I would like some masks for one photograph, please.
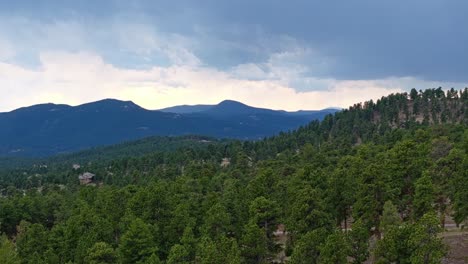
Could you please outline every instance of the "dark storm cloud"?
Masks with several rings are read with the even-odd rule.
[[[198,43],[194,47],[194,52],[206,64],[220,68],[228,68],[244,63],[261,63],[267,61],[272,54],[290,51],[294,46],[312,50],[314,55],[305,55],[299,62],[313,70],[307,73],[314,76],[341,79],[375,79],[410,76],[427,80],[468,82],[468,53],[465,48],[468,38],[468,24],[465,15],[468,10],[468,1],[440,1],[432,0],[380,1],[281,1],[277,0],[195,1],[184,0],[176,1],[89,1],[22,1],[22,3],[1,3],[0,7],[10,12],[29,13],[42,18],[73,16],[89,19],[117,19],[149,23],[163,32],[179,34],[193,38]],[[323,69],[316,65],[317,61],[327,61],[327,67]]]
[[[340,79],[373,79],[394,76],[412,76],[432,80],[468,81],[468,53],[466,49],[468,38],[468,23],[464,17],[468,9],[468,1],[424,1],[232,1],[228,4],[219,5],[202,5],[211,19],[210,24],[217,25],[217,29],[222,31],[223,26],[235,24],[249,27],[260,26],[266,34],[290,36],[317,50],[323,56],[333,61],[333,67],[325,74]],[[244,41],[248,43],[252,35],[246,34]]]

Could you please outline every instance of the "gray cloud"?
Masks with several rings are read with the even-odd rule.
[[[468,5],[467,1],[447,0],[376,1],[372,0],[340,1],[336,0],[324,1],[239,0],[233,1],[208,0],[202,1],[181,0],[167,1],[125,1],[121,0],[83,1],[32,1],[6,1],[0,4],[0,12],[32,18],[49,23],[59,20],[70,20],[77,21],[92,31],[94,24],[106,25],[132,23],[154,28],[156,33],[169,41],[166,52],[173,36],[182,36],[188,41],[172,51],[186,52],[205,65],[223,70],[229,70],[239,65],[247,64],[270,65],[279,54],[303,52],[297,56],[276,62],[276,67],[302,68],[298,76],[305,78],[331,78],[339,80],[367,80],[397,77],[412,77],[425,80],[447,82],[468,82],[468,53],[465,47],[468,40],[468,29],[464,20]],[[109,43],[110,37],[95,35],[93,44],[88,44],[113,63],[136,67],[150,63],[166,63],[171,60],[163,57],[157,51],[149,52],[145,58],[138,51],[126,50],[115,50],[114,43]],[[77,42],[71,41],[70,46]]]
[[[333,64],[328,71],[319,74],[340,79],[373,79],[394,76],[412,76],[428,80],[455,81],[468,81],[467,66],[468,53],[465,47],[468,40],[468,28],[465,21],[465,13],[468,8],[468,1],[437,1],[433,0],[407,1],[250,1],[239,0],[221,4],[207,4],[199,8],[205,10],[209,19],[207,23],[213,25],[221,37],[229,38],[229,32],[223,29],[230,25],[236,25],[247,32],[240,41],[247,43],[257,40],[258,32],[255,28],[260,28],[265,35],[276,36],[286,35],[302,43],[307,47],[312,47],[321,57],[326,58]]]

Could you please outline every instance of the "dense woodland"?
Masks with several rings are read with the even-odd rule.
[[[288,263],[362,263],[367,260],[376,263],[439,263],[448,250],[437,233],[444,231],[446,216],[451,216],[458,225],[465,224],[468,216],[468,89],[444,91],[440,88],[391,95],[374,102],[365,102],[292,131],[259,141],[241,141],[193,140],[169,149],[151,148],[152,140],[134,145],[128,155],[124,155],[127,144],[109,149],[43,160],[33,165],[23,165],[2,170],[0,177],[0,263],[268,263],[282,261],[279,252],[284,251]],[[80,185],[77,175],[89,171],[97,175],[93,185]],[[278,232],[287,238],[284,244],[278,243]],[[72,163],[80,163],[80,168],[72,167]],[[277,231],[279,224],[286,230]]]

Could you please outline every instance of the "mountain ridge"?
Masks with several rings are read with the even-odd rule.
[[[323,109],[315,110],[306,110],[302,109],[295,111],[277,110],[265,108],[255,107],[250,106],[238,101],[227,99],[217,104],[200,104],[190,105],[186,104],[173,106],[159,109],[156,110],[159,111],[173,113],[196,113],[208,111],[213,108],[217,106],[229,104],[236,103],[257,109],[262,109],[269,110],[297,115],[304,114],[308,114],[315,113],[321,111],[327,111],[334,112],[342,110],[344,108],[336,107],[328,107]]]
[[[115,99],[105,99],[94,102],[73,106],[48,103],[21,108],[8,112],[0,113],[0,156],[44,156],[72,152],[92,147],[115,144],[150,136],[178,136],[194,134],[210,136],[218,138],[231,138],[247,140],[256,140],[282,132],[294,129],[311,121],[325,117],[331,111],[322,111],[312,112],[302,115],[291,114],[287,112],[253,107],[231,100],[226,100],[208,110],[195,113],[174,113],[145,109],[130,101],[123,101]]]

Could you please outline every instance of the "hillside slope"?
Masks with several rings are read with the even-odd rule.
[[[65,263],[71,261],[85,264],[89,255],[110,257],[114,263],[136,256],[140,262],[155,263],[162,261],[170,263],[246,263],[269,263],[289,259],[291,263],[377,263],[445,263],[466,259],[467,246],[461,242],[467,233],[458,227],[468,222],[468,132],[466,120],[467,89],[456,95],[435,96],[437,89],[430,89],[415,95],[397,94],[384,97],[376,102],[360,104],[291,132],[258,141],[213,141],[207,145],[208,138],[148,139],[101,149],[96,157],[117,154],[115,159],[94,159],[81,163],[80,156],[86,159],[94,155],[89,152],[76,153],[62,160],[58,157],[32,166],[0,171],[0,232],[5,234],[3,241],[15,240],[6,252],[35,263]],[[420,99],[423,120],[418,120],[418,110],[406,116],[404,104],[411,106]],[[134,154],[138,149],[149,150],[147,154],[140,156]],[[92,176],[89,182],[79,181],[84,174]],[[80,166],[70,166],[73,160],[80,161]]]
[[[101,248],[115,260],[136,254],[144,262],[193,263],[227,263],[234,259],[236,263],[267,263],[289,259],[293,263],[348,263],[462,263],[466,258],[466,231],[458,227],[468,221],[468,135],[466,115],[468,92],[440,94],[436,88],[413,94],[394,94],[373,102],[357,104],[349,109],[291,132],[258,141],[217,141],[201,137],[153,138],[58,157],[30,166],[0,171],[0,233],[5,233],[4,240],[17,242],[10,248],[25,262],[44,263],[86,262],[88,256]],[[82,181],[82,175],[89,175],[89,181]]]
[[[460,91],[450,90],[445,93],[441,88],[424,90],[419,92],[413,89],[411,93],[393,94],[383,97],[375,102],[371,100],[363,103],[358,103],[347,109],[325,117],[323,121],[314,121],[294,131],[279,134],[259,143],[259,145],[267,145],[279,152],[286,150],[293,151],[307,143],[311,144],[317,147],[328,142],[343,147],[359,145],[366,142],[378,140],[386,140],[382,136],[390,138],[398,136],[398,129],[414,130],[420,127],[427,127],[432,125],[455,124],[468,125],[468,87]],[[255,154],[261,157],[273,154],[256,150]]]

